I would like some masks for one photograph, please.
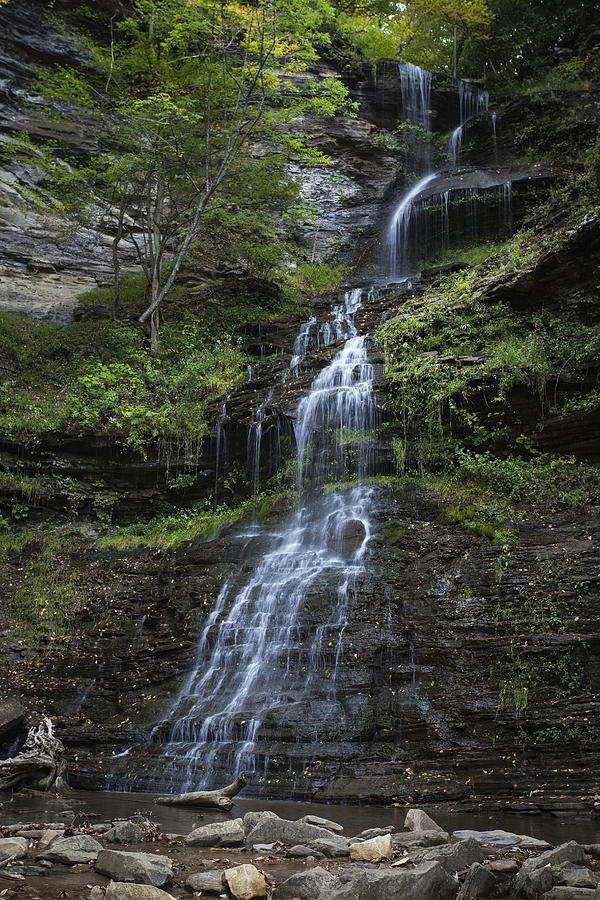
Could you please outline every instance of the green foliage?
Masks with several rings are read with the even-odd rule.
[[[298,265],[296,269],[291,270],[288,275],[288,281],[289,285],[312,297],[333,292],[338,289],[342,278],[347,273],[347,269],[342,265],[329,264],[322,262],[305,262]]]

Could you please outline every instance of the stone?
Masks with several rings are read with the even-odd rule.
[[[409,809],[405,818],[404,828],[413,832],[418,831],[430,831],[445,832],[424,810],[415,808],[416,809]]]
[[[335,883],[337,878],[326,870],[317,866],[306,871],[297,873],[293,875],[277,887],[276,896],[279,900],[311,900],[320,896],[321,892]]]
[[[449,842],[450,838],[446,832],[431,831],[426,831],[404,832],[393,834],[392,839],[394,848],[426,847],[435,847]]]
[[[276,814],[271,811],[265,810],[267,811],[252,811],[245,814],[243,818],[243,826],[246,834],[250,832],[257,824],[267,818],[280,818]]]
[[[456,894],[457,886],[456,880],[436,861],[426,861],[411,869],[383,869],[367,872],[368,891],[364,900],[424,900],[453,900]]]
[[[89,835],[83,834],[78,834],[73,836],[56,840],[38,854],[38,858],[47,860],[51,862],[72,865],[80,863],[88,863],[97,859],[103,849],[101,844]]]
[[[324,818],[314,815],[307,815],[297,819],[298,822],[317,826],[338,834],[343,833],[344,829],[340,824]]]
[[[145,831],[138,825],[127,821],[125,822],[119,822],[104,834],[104,838],[107,842],[127,844],[128,843],[141,843],[145,841]]]
[[[96,871],[120,882],[136,882],[157,887],[161,887],[172,878],[173,864],[170,858],[147,853],[120,851],[103,849],[98,855],[95,866]]]
[[[222,894],[224,887],[223,870],[212,870],[191,874],[187,879],[184,886],[190,891],[211,894]]]
[[[445,846],[445,847],[436,848],[426,851],[423,858],[427,860],[435,860],[449,873],[453,873],[467,867],[470,867],[474,862],[481,863],[484,861],[484,854],[478,842],[471,838],[469,839]]]
[[[245,864],[224,870],[224,878],[231,894],[237,900],[255,900],[266,897],[268,892],[268,886],[265,878],[256,867],[250,864]]]
[[[9,697],[0,701],[0,740],[11,737],[19,732],[24,724],[26,715],[25,709],[15,697]]]
[[[594,877],[594,875],[590,869],[586,867],[577,866],[570,863],[566,863],[560,867],[562,874],[555,876],[555,880],[561,885],[572,887],[582,887],[595,889],[598,883],[598,877]]]
[[[303,845],[295,845],[288,849],[286,855],[293,858],[307,858],[311,857],[324,858],[325,855]]]
[[[495,874],[508,875],[513,874],[519,870],[519,863],[514,859],[497,859],[486,863],[486,868]]]
[[[370,900],[369,889],[366,872],[360,871],[358,872],[345,872],[329,886],[324,886],[318,896],[318,900]]]
[[[259,853],[270,853],[277,852],[278,845],[275,843],[271,843],[269,844],[257,844],[253,845],[252,850]]]
[[[465,878],[462,886],[457,896],[456,900],[472,900],[473,897],[479,900],[491,896],[497,882],[491,872],[475,861],[471,866]]]
[[[64,837],[64,830],[45,829],[39,832],[38,849],[39,851],[43,850],[50,846],[53,842]]]
[[[15,837],[6,838],[0,839],[0,860],[13,856],[19,859],[24,857],[28,851],[28,841],[24,837]]]
[[[391,836],[388,834],[350,845],[350,860],[356,861],[379,862],[392,856],[393,850]]]
[[[145,884],[135,884],[120,882],[111,882],[108,886],[103,900],[176,900],[172,895],[156,887]]]
[[[100,886],[96,885],[91,888],[89,900],[104,900],[105,896],[105,892]]]
[[[517,896],[522,893],[526,896],[537,889],[540,894],[539,885],[543,878],[536,877],[536,870],[541,870],[547,866],[549,872],[551,866],[559,866],[568,862],[576,864],[585,863],[586,859],[583,847],[574,841],[570,841],[554,849],[546,851],[537,857],[532,857],[525,860],[515,880],[513,892]],[[551,890],[551,882],[545,890]]]
[[[600,859],[600,844],[586,844],[582,845],[586,853],[586,854],[590,855],[593,859]]]
[[[242,818],[238,818],[230,821],[217,822],[198,827],[185,837],[185,841],[186,845],[191,846],[217,847],[218,846],[227,847],[238,846],[244,843],[245,837]],[[255,840],[252,843],[260,842]]]
[[[305,823],[288,820],[276,817],[269,817],[262,820],[247,834],[246,843],[250,847],[257,843],[270,843],[279,841],[285,844],[295,845],[300,844],[314,848],[330,856],[337,850],[337,854],[348,855],[348,842],[346,838],[340,835],[336,835],[326,829]]]
[[[600,896],[600,889],[597,890],[579,887],[557,886],[553,886],[550,890],[543,894],[541,900],[597,900]]]
[[[451,841],[459,841],[472,838],[482,844],[488,844],[500,849],[507,849],[511,847],[521,847],[525,849],[532,849],[542,850],[551,849],[551,845],[548,842],[525,835],[519,835],[499,829],[487,831],[479,831],[467,829],[452,832]]]
[[[311,848],[318,853],[321,853],[330,858],[339,858],[349,856],[349,846],[347,841],[344,837],[342,840],[333,840],[334,837],[339,837],[330,833],[330,837],[326,838],[318,838],[310,842]]]
[[[395,832],[394,826],[389,826],[382,828],[373,828],[364,830],[357,835],[350,839],[351,843],[357,842],[361,840],[367,840],[371,838]]]

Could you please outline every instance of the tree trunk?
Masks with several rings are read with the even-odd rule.
[[[26,786],[48,791],[52,789],[61,791],[65,786],[64,777],[66,770],[65,749],[61,741],[54,736],[53,725],[49,718],[45,717],[39,725],[30,729],[25,743],[19,753],[14,757],[0,761],[0,790],[4,790]]]
[[[196,806],[210,808],[217,808],[227,810],[231,809],[233,805],[232,797],[236,795],[243,789],[247,782],[244,774],[240,774],[231,784],[221,789],[210,791],[202,791],[157,798],[155,802],[163,804],[174,805]]]

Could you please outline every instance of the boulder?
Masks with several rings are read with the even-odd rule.
[[[55,841],[64,837],[64,830],[48,829],[44,829],[39,832],[38,849],[39,851],[44,850],[48,847]]]
[[[28,848],[28,842],[26,838],[20,837],[10,837],[8,838],[0,839],[0,860],[2,860],[13,856],[18,859],[22,858],[27,854]]]
[[[551,845],[544,841],[525,835],[519,835],[499,829],[487,831],[479,831],[467,829],[452,832],[451,840],[455,842],[472,838],[481,844],[487,844],[499,849],[506,849],[512,847],[520,847],[524,849],[541,850],[551,849]]]
[[[536,875],[536,871],[544,869],[545,867],[558,866],[568,862],[576,864],[584,864],[586,860],[584,848],[573,840],[536,856],[525,860],[515,880],[513,892],[515,896],[522,894],[527,896],[537,890],[540,894],[539,886],[544,880],[543,876]],[[546,889],[550,890],[552,886],[552,881]]]
[[[541,900],[598,900],[600,897],[600,888],[596,890],[581,887],[555,886],[543,894]]]
[[[266,898],[268,891],[268,886],[264,875],[254,866],[248,863],[224,870],[224,878],[231,894],[237,900],[258,900],[258,898]]]
[[[379,862],[391,857],[393,852],[391,836],[389,834],[356,843],[350,845],[350,860],[355,861]]]
[[[276,896],[279,900],[312,900],[320,896],[323,890],[330,887],[336,882],[336,878],[326,870],[317,866],[306,871],[297,873],[293,875],[277,887]]]
[[[220,846],[225,847],[239,846],[244,843],[245,836],[242,819],[238,818],[230,821],[217,822],[198,827],[185,837],[185,842],[187,846],[214,847]],[[259,841],[254,841],[251,843],[256,843]]]
[[[572,887],[590,888],[595,890],[600,876],[595,876],[589,868],[574,865],[571,863],[566,863],[560,867],[560,874],[555,874],[555,880],[560,885]]]
[[[374,870],[367,873],[368,892],[364,900],[422,900],[453,900],[456,894],[457,886],[456,880],[438,863],[434,861],[427,861],[418,865],[413,869],[398,869],[393,871],[388,869]]]
[[[424,854],[423,859],[436,861],[449,873],[453,873],[465,868],[469,867],[475,862],[482,863],[485,857],[479,844],[474,839],[470,838],[469,839],[445,846],[428,850]]]
[[[98,855],[95,866],[96,871],[120,882],[136,882],[157,887],[161,887],[169,881],[172,877],[173,864],[170,858],[153,854],[112,850],[104,849]]]
[[[471,900],[475,898],[478,900],[491,896],[497,882],[491,872],[477,862],[472,864],[465,878],[456,900]]]
[[[362,871],[355,871],[351,872],[344,872],[329,885],[324,886],[318,896],[318,900],[370,900],[369,887],[366,872]]]
[[[189,891],[217,895],[223,893],[224,887],[223,870],[213,870],[192,874],[186,879],[185,886]]]
[[[404,832],[393,834],[392,839],[394,848],[432,847],[439,846],[449,842],[450,838],[446,832],[442,832],[430,830],[426,831]]]
[[[245,814],[243,818],[243,825],[245,833],[249,833],[259,822],[267,818],[280,818],[274,812],[266,810],[268,811],[252,811]]]
[[[287,856],[294,858],[305,858],[312,857],[323,858],[324,854],[303,845],[295,845],[287,850]]]
[[[395,832],[394,825],[381,828],[373,828],[364,830],[349,840],[353,843],[363,840],[368,840],[375,837]]]
[[[26,715],[26,711],[16,698],[9,697],[0,701],[0,741],[9,738],[18,733],[24,724]]]
[[[409,809],[406,815],[405,820],[404,827],[412,832],[419,831],[432,831],[445,832],[423,809]]]
[[[314,825],[301,822],[292,821],[276,817],[269,817],[261,820],[247,835],[246,844],[250,847],[257,843],[269,843],[277,841],[291,845],[301,844],[305,846],[314,847],[327,855],[333,855],[337,848],[337,854],[348,855],[348,842],[346,838]]]
[[[519,865],[515,859],[497,859],[486,863],[486,868],[492,872],[501,875],[511,875],[518,871]]]
[[[89,900],[104,900],[105,896],[105,891],[98,885],[96,885],[91,888]]]
[[[133,884],[121,882],[111,882],[108,886],[103,900],[175,900],[172,895],[158,888],[144,884]]]
[[[324,818],[314,815],[307,815],[297,819],[298,822],[317,826],[338,834],[343,833],[344,829],[340,824]]]
[[[103,849],[101,844],[89,835],[83,834],[78,834],[71,837],[64,838],[54,841],[45,849],[38,854],[38,859],[43,859],[51,862],[72,865],[89,862],[97,859]]]
[[[145,841],[145,831],[138,825],[128,821],[124,822],[119,822],[109,830],[104,833],[104,838],[107,842],[127,844],[128,843],[141,843]]]

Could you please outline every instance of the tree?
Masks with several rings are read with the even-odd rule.
[[[137,0],[131,15],[110,30],[110,48],[90,47],[90,64],[87,70],[60,72],[60,79],[47,78],[44,86],[47,96],[65,98],[65,86],[96,115],[101,133],[101,152],[84,166],[77,165],[75,177],[86,183],[92,193],[100,194],[114,231],[115,296],[118,302],[118,243],[125,234],[133,244],[147,283],[147,306],[139,320],[150,325],[152,347],[157,345],[160,309],[175,280],[207,210],[240,155],[258,141],[284,144],[294,153],[307,151],[301,136],[284,129],[290,118],[304,111],[329,114],[350,106],[345,88],[335,78],[310,83],[300,92],[289,76],[317,59],[316,45],[325,39],[320,29],[333,13],[328,0],[317,0],[309,6],[302,0],[263,0],[250,4],[204,0]]]
[[[476,33],[480,38],[484,36],[492,18],[487,0],[408,0],[404,14],[407,18],[409,35],[405,49],[413,52],[433,43],[439,48],[441,67],[450,68],[454,78],[458,78],[458,70],[461,53],[467,38]]]

